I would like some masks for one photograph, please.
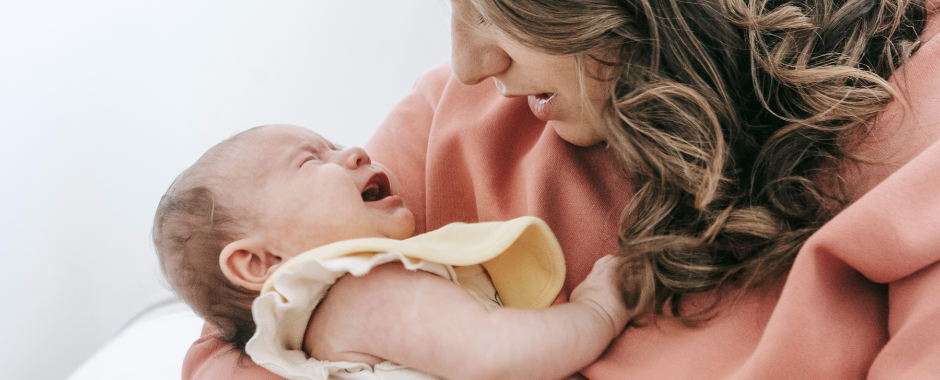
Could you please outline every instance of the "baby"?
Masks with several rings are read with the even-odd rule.
[[[399,186],[391,171],[373,162],[361,148],[341,149],[310,130],[291,125],[270,125],[247,130],[213,147],[179,176],[161,200],[155,217],[153,236],[164,275],[175,291],[205,320],[219,329],[220,337],[242,350],[256,330],[251,309],[269,278],[292,258],[308,250],[348,239],[371,238],[407,239],[414,233],[414,217],[399,195]],[[595,360],[626,325],[627,315],[614,284],[615,266],[610,256],[597,262],[591,274],[571,294],[569,303],[538,310],[507,308],[488,310],[478,298],[447,277],[452,268],[436,274],[414,268],[414,261],[403,259],[377,266],[361,276],[341,276],[311,315],[302,317],[302,358],[322,368],[321,363],[345,363],[324,372],[322,377],[356,378],[356,371],[414,369],[414,376],[456,378],[561,378],[571,375]],[[290,376],[293,370],[267,367],[278,374]]]

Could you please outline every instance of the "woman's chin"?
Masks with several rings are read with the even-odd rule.
[[[589,147],[604,141],[603,137],[590,125],[582,124],[573,124],[554,120],[549,123],[555,131],[558,136],[565,141],[571,144],[582,147]]]

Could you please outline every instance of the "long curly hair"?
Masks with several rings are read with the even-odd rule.
[[[484,19],[530,48],[556,55],[574,55],[582,64],[592,59],[613,71],[611,92],[605,119],[598,122],[610,147],[621,160],[635,187],[635,197],[621,216],[621,285],[624,302],[634,315],[666,316],[688,324],[698,324],[711,317],[721,299],[702,309],[680,310],[682,296],[730,287],[742,294],[786,275],[800,247],[813,232],[850,202],[836,164],[846,159],[861,160],[852,150],[868,132],[869,121],[892,99],[903,100],[885,80],[915,52],[926,15],[922,0],[470,0]]]

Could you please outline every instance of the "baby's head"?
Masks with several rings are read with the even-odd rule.
[[[201,316],[220,330],[222,338],[242,348],[254,331],[250,308],[265,281],[282,262],[312,248],[340,240],[368,237],[408,238],[414,231],[414,218],[399,196],[399,185],[391,172],[379,165],[375,165],[361,148],[340,149],[316,133],[300,127],[287,125],[271,125],[254,128],[236,135],[214,146],[178,177],[161,199],[154,219],[153,238],[163,272],[172,288]]]

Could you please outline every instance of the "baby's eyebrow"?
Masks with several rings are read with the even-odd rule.
[[[290,160],[295,167],[301,167],[308,157],[312,155],[316,157],[319,150],[312,144],[306,142],[302,144],[295,147],[290,154]]]
[[[315,145],[308,142],[304,142],[303,144],[299,146],[299,150],[302,152],[317,152],[318,150],[316,146]]]

